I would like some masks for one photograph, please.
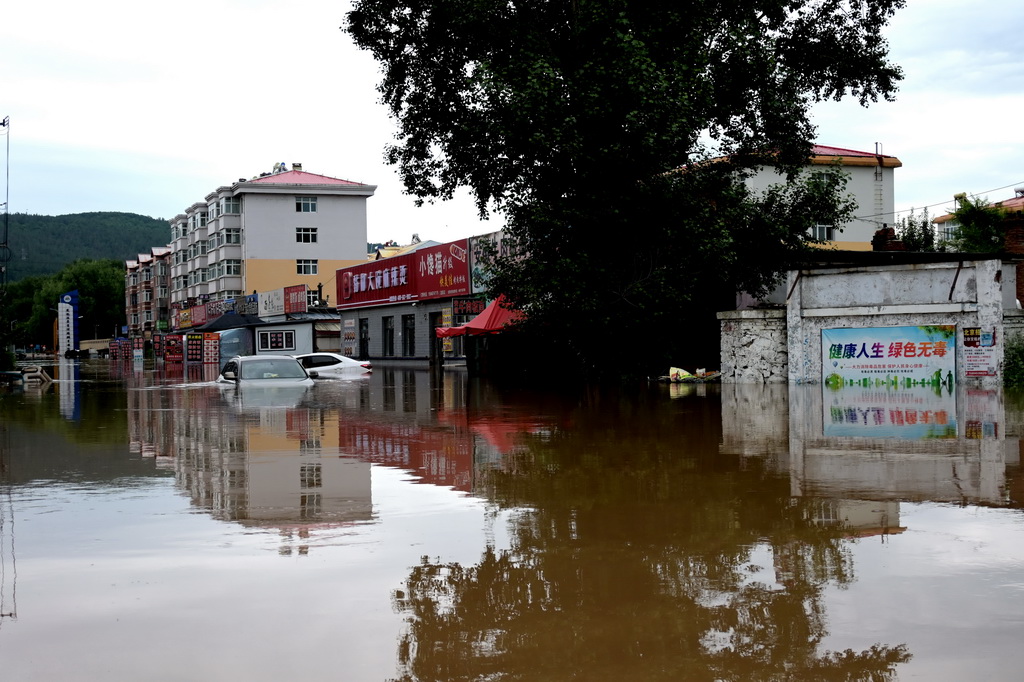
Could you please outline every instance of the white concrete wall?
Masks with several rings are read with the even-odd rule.
[[[257,327],[253,330],[256,338],[255,351],[257,355],[292,355],[309,353],[313,352],[313,321],[308,320],[302,321],[294,321]],[[294,331],[295,348],[283,350],[260,350],[258,340],[260,332],[274,332],[277,331]]]
[[[721,365],[722,381],[729,383],[785,383],[788,379],[788,349],[785,311],[781,309],[741,310],[719,313],[721,340]]]
[[[894,265],[856,266],[790,272],[784,290],[790,295],[786,309],[740,310],[719,313],[721,340],[721,369],[723,382],[789,383],[817,383],[821,381],[821,330],[830,328],[947,325],[996,329],[996,360],[1001,369],[1003,347],[1007,338],[1024,335],[1024,313],[1016,308],[1016,267],[993,260]],[[998,376],[967,379],[969,383],[988,387],[1002,385],[1001,370]],[[965,353],[963,343],[957,342],[958,381],[964,381]]]
[[[1015,282],[1007,282],[1001,261],[987,260],[909,265],[890,265],[795,271],[789,273],[790,298],[787,309],[789,379],[790,383],[816,383],[821,381],[821,330],[842,327],[877,327],[954,324],[959,327],[979,327],[997,330],[997,339],[1003,339],[1004,285],[1015,286]],[[958,381],[963,381],[964,348],[958,337],[957,355]],[[982,386],[1001,386],[1002,376],[971,379]],[[1001,368],[1003,343],[996,345],[996,361]]]

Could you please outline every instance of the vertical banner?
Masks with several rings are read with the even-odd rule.
[[[442,327],[451,327],[453,324],[453,309],[449,307],[442,308]],[[442,348],[443,352],[450,353],[454,351],[454,342],[452,337],[444,337],[442,343]]]
[[[203,359],[204,338],[202,333],[190,333],[185,335],[185,359],[186,363],[202,363]]]
[[[356,343],[357,339],[356,332],[356,322],[355,318],[346,318],[343,323],[342,336],[342,347],[341,354],[351,357],[356,357]]]
[[[64,293],[60,297],[57,305],[58,319],[57,352],[62,355],[69,351],[77,351],[79,347],[79,330],[78,319],[79,295],[77,290]]]

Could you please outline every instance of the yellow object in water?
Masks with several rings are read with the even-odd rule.
[[[672,367],[669,372],[669,377],[671,381],[676,382],[684,381],[686,379],[691,379],[695,377],[685,370],[680,368]]]

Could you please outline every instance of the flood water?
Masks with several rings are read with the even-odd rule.
[[[884,680],[1009,680],[1024,668],[1024,480],[1020,468],[1021,399],[994,391],[823,390],[820,386],[655,386],[627,393],[572,386],[567,390],[501,390],[453,371],[437,381],[424,371],[378,368],[369,378],[321,381],[304,395],[239,394],[209,383],[215,370],[92,361],[51,368],[61,379],[47,388],[0,392],[0,674],[4,680],[286,680],[309,678],[366,681]]]

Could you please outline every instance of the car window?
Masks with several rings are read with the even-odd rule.
[[[293,359],[259,359],[241,363],[241,379],[301,379],[307,376],[297,361]]]

